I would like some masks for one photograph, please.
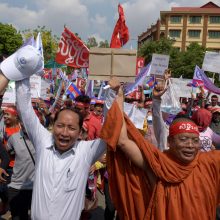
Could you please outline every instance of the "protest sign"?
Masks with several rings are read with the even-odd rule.
[[[108,80],[112,77],[115,76],[122,82],[133,82],[135,81],[136,73],[136,62],[137,58],[136,55],[137,51],[135,50],[122,49],[104,48],[91,48],[90,50],[89,61],[89,71],[88,78],[91,80]]]
[[[45,100],[48,96],[47,91],[48,93],[48,89],[50,92],[50,83],[42,78],[41,79],[41,87],[40,92],[41,90],[40,95],[40,97]]]
[[[203,61],[202,68],[204,71],[208,71],[216,73],[220,73],[220,53],[216,52],[207,51],[205,54],[204,60]]]
[[[150,74],[152,75],[156,75],[156,77],[162,77],[164,74],[164,72],[167,68],[168,70],[169,60],[169,55],[155,54],[153,54],[151,64],[151,69]]]
[[[41,77],[37,75],[33,75],[30,77],[31,93],[31,97],[34,98],[39,98],[41,93]]]
[[[47,95],[47,90],[48,90],[50,86],[49,82],[48,82],[37,75],[34,75],[30,77],[31,93],[31,97],[32,99],[36,99],[40,97],[43,99],[46,99]],[[15,83],[14,81],[10,81],[6,90],[3,97],[3,105],[7,105],[10,104],[15,105],[16,99]]]

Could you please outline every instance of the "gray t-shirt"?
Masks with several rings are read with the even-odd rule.
[[[8,151],[13,150],[15,153],[15,163],[13,168],[13,172],[9,186],[10,187],[17,189],[33,189],[34,171],[35,167],[24,141],[23,137],[24,137],[27,144],[33,156],[34,159],[35,157],[35,150],[32,144],[28,138],[20,132],[19,132],[10,136],[9,140],[8,138],[7,149]]]

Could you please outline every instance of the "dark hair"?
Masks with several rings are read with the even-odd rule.
[[[212,95],[211,98],[217,98],[218,100],[218,96],[216,95]]]
[[[174,121],[178,119],[182,120],[187,119],[185,120],[189,119],[191,122],[192,120],[189,116],[188,114],[184,114],[180,115],[182,114],[178,115],[178,113],[175,118],[172,120]]]
[[[89,96],[85,95],[80,95],[76,97],[75,100],[77,102],[81,102],[86,104],[90,104],[91,99],[90,98]]]
[[[79,126],[81,130],[82,127],[84,118],[83,116],[78,109],[74,108],[66,107],[67,108],[63,108],[56,112],[55,115],[53,122],[55,123],[58,118],[60,113],[66,110],[72,111],[73,112],[77,114],[79,118]]]
[[[99,107],[103,108],[104,104],[98,103],[97,103],[93,105],[95,106],[93,107]]]
[[[207,103],[207,105],[206,103],[204,108],[207,109],[209,107],[211,107],[211,104]]]

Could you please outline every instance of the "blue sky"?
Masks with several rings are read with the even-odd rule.
[[[9,23],[14,25],[18,30],[33,29],[39,25],[41,26],[45,25],[47,29],[51,29],[54,34],[60,36],[63,30],[64,24],[73,32],[77,32],[85,42],[90,36],[94,36],[98,41],[102,40],[106,40],[110,41],[114,26],[118,17],[117,8],[118,3],[121,3],[124,9],[126,22],[130,32],[130,36],[131,40],[127,43],[127,47],[136,47],[137,36],[146,30],[153,23],[158,19],[161,11],[169,10],[173,6],[194,6],[199,7],[208,2],[204,0],[199,0],[195,1],[189,0],[178,0],[174,1],[170,0],[123,0],[119,1],[115,0],[0,0],[0,21],[3,23]],[[220,6],[220,0],[214,0],[212,1]]]

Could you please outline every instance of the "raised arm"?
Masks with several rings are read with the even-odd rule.
[[[161,97],[166,91],[166,90],[163,85],[156,85],[154,89],[153,90],[153,105],[152,109],[153,125],[155,136],[158,144],[158,148],[162,151],[166,148],[167,136],[167,134],[168,132],[163,119],[161,109]]]
[[[21,119],[27,132],[29,137],[33,144],[36,148],[40,145],[45,145],[46,148],[46,146],[47,140],[51,138],[51,135],[49,131],[45,128],[41,124],[38,118],[33,109],[31,101],[30,82],[30,78],[19,81],[16,82],[16,94],[17,108],[21,117]]]
[[[134,164],[140,168],[145,169],[146,169],[146,163],[140,150],[136,144],[136,143],[129,139],[127,133],[127,127],[123,116],[123,124],[121,130],[120,136],[118,142],[118,146],[119,144],[120,148]],[[116,98],[116,100],[119,106],[122,116],[124,113],[124,108],[123,110],[124,104],[124,97],[122,87],[119,87],[118,90]]]

